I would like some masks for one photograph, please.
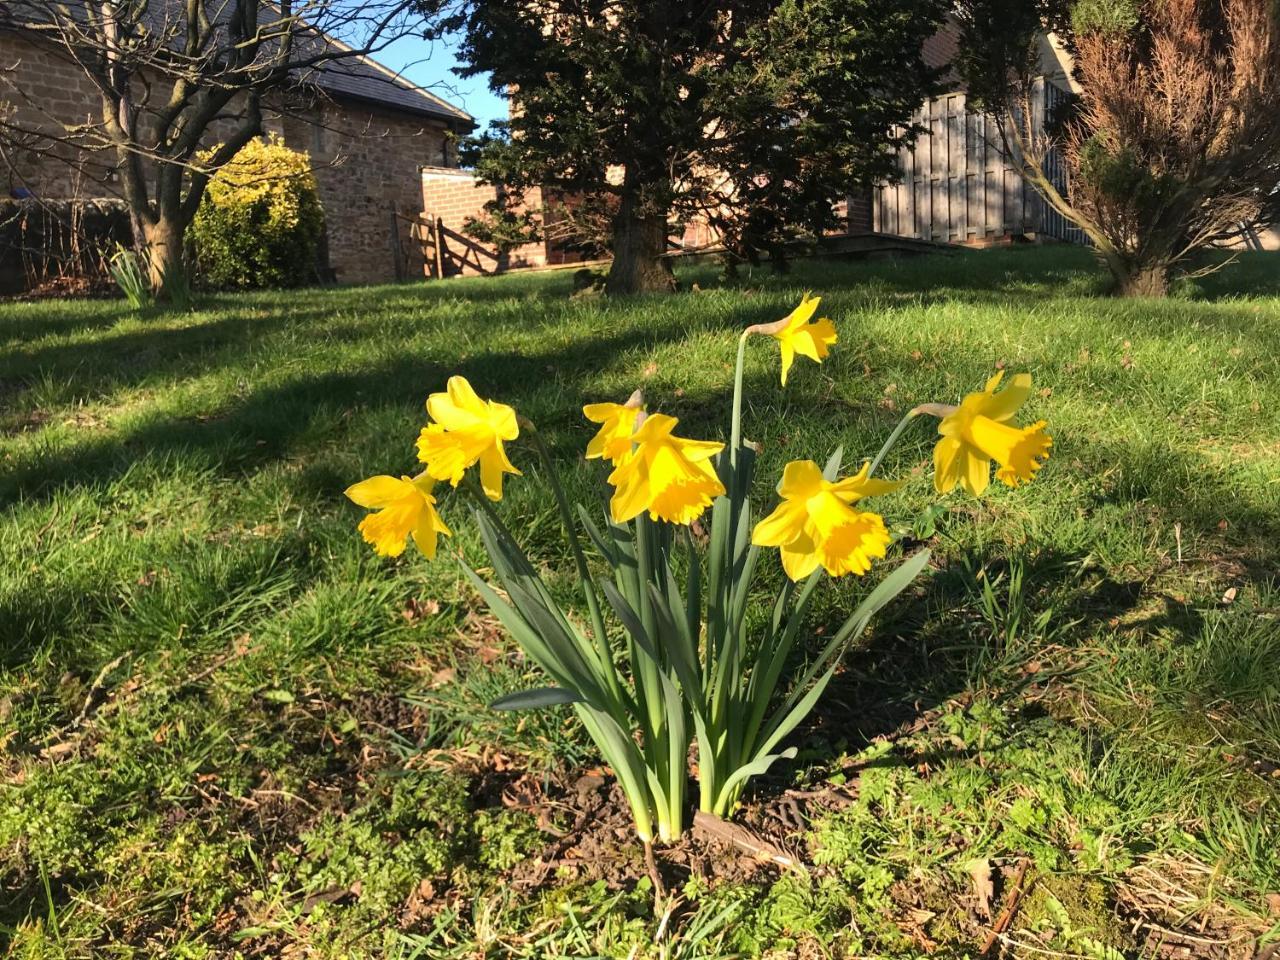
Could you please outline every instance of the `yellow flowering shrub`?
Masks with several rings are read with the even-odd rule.
[[[198,269],[205,281],[215,286],[234,288],[288,287],[316,282],[326,222],[308,154],[290,149],[277,136],[253,140],[211,178],[192,226]]]
[[[683,832],[694,749],[699,810],[717,816],[731,815],[747,782],[796,750],[781,745],[818,702],[846,651],[876,614],[928,568],[928,549],[898,559],[888,523],[863,502],[898,490],[906,481],[873,477],[889,449],[918,416],[938,418],[934,487],[942,495],[957,486],[981,496],[992,474],[1012,488],[1033,480],[1052,447],[1043,420],[1022,428],[1012,421],[1031,391],[1030,375],[1018,374],[1002,392],[999,373],[956,405],[930,402],[909,410],[874,458],[842,478],[843,450],[837,449],[822,466],[806,458],[787,463],[776,486],[777,500],[759,520],[752,502],[756,449],[741,439],[745,350],[753,335],[772,337],[779,345],[783,385],[797,355],[821,364],[838,340],[834,323],[817,315],[821,300],[807,296],[786,318],[745,329],[739,339],[728,443],[679,436],[677,418],[648,409],[639,390],[624,402],[588,403],[582,413],[598,429],[586,445],[586,459],[606,461],[612,494],[601,510],[572,509],[535,427],[505,404],[479,397],[464,377],[451,377],[444,392],[431,394],[417,448],[422,470],[416,477],[376,476],[348,488],[347,496],[372,512],[359,525],[365,538],[381,556],[397,556],[411,538],[430,560],[449,531],[437,511],[436,484],[445,481],[469,495],[497,587],[460,561],[470,583],[552,684],[500,697],[492,707],[517,710],[571,703],[629,800],[640,839],[670,841]],[[588,625],[561,607],[497,512],[504,474],[520,475],[504,446],[523,437],[532,440],[555,497],[589,617]],[[878,564],[889,568],[843,623],[797,671],[793,655],[818,585],[827,577],[864,576]],[[748,617],[755,571],[775,548],[786,577],[766,617]],[[703,545],[689,528],[696,520],[708,531]]]

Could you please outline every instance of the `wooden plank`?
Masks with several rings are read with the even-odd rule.
[[[915,190],[915,180],[918,174],[918,168],[917,157],[914,151],[907,151],[906,162],[907,177],[900,192],[899,219],[899,235],[919,238],[916,219]]]
[[[433,219],[432,230],[432,236],[434,251],[436,271],[437,278],[444,278],[443,242],[442,231],[442,219],[438,216]]]
[[[983,173],[984,179],[985,209],[984,232],[985,236],[992,236],[1002,232],[1003,224],[1003,172],[988,167]]]
[[[926,240],[931,238],[932,221],[931,206],[930,181],[924,177],[918,177],[915,181],[913,189],[916,214],[915,219],[915,236],[920,239]]]
[[[957,94],[952,99],[954,141],[952,145],[953,166],[952,171],[953,182],[952,201],[952,234],[955,239],[963,241],[968,231],[967,188],[966,180],[968,151],[967,120],[964,94]]]
[[[1021,234],[1025,228],[1025,213],[1023,201],[1023,179],[1013,169],[1006,169],[1003,173],[1004,195],[1004,210],[1003,225],[1005,231],[1016,235]]]

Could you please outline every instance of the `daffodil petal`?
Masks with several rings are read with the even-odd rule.
[[[694,462],[704,461],[720,453],[726,445],[722,442],[716,441],[705,441],[685,440],[681,439],[679,445],[680,452],[685,459]]]
[[[863,498],[883,495],[893,492],[902,487],[905,481],[890,481],[868,477],[871,462],[867,461],[856,475],[839,480],[832,486],[832,492],[847,503]]]
[[[989,484],[990,479],[991,463],[990,459],[971,447],[963,446],[961,456],[964,462],[964,471],[960,479],[968,493],[974,496],[981,496]]]
[[[792,580],[797,582],[806,579],[820,566],[820,559],[813,541],[807,536],[803,535],[792,542],[781,547],[780,558],[785,573]]]
[[[752,544],[764,547],[780,547],[794,540],[803,533],[807,513],[803,501],[784,500],[778,504],[772,513],[758,522],[752,532]]]
[[[638,479],[633,482],[617,487],[610,501],[611,517],[615,523],[626,523],[638,516],[646,510],[649,502],[648,485]]]
[[[780,341],[781,369],[781,384],[785,387],[789,371],[793,365],[795,353],[791,340]]]
[[[413,538],[417,547],[428,560],[435,560],[439,535],[449,536],[451,532],[443,523],[433,507],[428,505],[423,511],[413,532]]]
[[[1023,405],[1030,394],[1032,386],[1032,379],[1029,373],[1021,373],[1014,376],[1005,388],[992,396],[983,406],[982,415],[1001,422],[1009,420]]]
[[[784,466],[782,477],[777,488],[779,495],[787,499],[806,498],[818,492],[825,483],[821,468],[812,460],[794,460]]]
[[[807,324],[818,309],[821,302],[821,297],[813,297],[806,293],[802,298],[801,302],[786,318],[787,323],[784,329],[791,330],[799,329]]]
[[[619,411],[624,409],[623,405],[610,402],[599,402],[585,405],[582,409],[585,417],[591,422],[603,424],[617,416]]]
[[[935,468],[934,483],[936,492],[943,494],[950,492],[960,480],[962,461],[960,456],[963,446],[960,440],[953,437],[943,437],[936,445],[934,451],[934,462]]]
[[[504,473],[519,474],[518,470],[510,463],[501,444],[497,443],[486,449],[479,459],[481,485],[486,495],[490,500],[499,501],[502,497],[502,478]]]
[[[378,475],[348,487],[344,492],[347,497],[359,506],[372,509],[381,508],[405,495],[406,480],[386,475]]]

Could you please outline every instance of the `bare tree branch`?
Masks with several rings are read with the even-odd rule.
[[[6,0],[0,7],[0,30],[21,31],[76,66],[99,95],[97,117],[61,118],[18,89],[12,67],[0,68],[0,88],[7,87],[22,109],[0,116],[0,148],[8,153],[19,147],[38,156],[57,157],[104,180],[114,174],[131,211],[137,237],[148,249],[155,285],[165,269],[181,263],[185,233],[199,205],[209,178],[263,129],[267,97],[275,112],[324,99],[326,86],[356,68],[371,74],[365,59],[399,38],[424,32],[420,0],[26,0]]]

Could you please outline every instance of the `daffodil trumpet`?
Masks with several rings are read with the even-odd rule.
[[[437,492],[455,486],[470,496],[493,583],[462,562],[464,575],[548,682],[494,700],[496,709],[531,709],[570,704],[626,795],[642,843],[674,841],[687,823],[691,780],[697,778],[697,807],[708,815],[730,817],[750,782],[796,751],[785,743],[829,686],[845,651],[861,637],[872,617],[924,572],[931,556],[926,548],[902,559],[887,513],[902,482],[875,476],[911,423],[924,415],[937,419],[934,486],[940,495],[958,486],[975,495],[983,493],[992,474],[1010,488],[1030,482],[1045,464],[1052,444],[1042,420],[1020,427],[1013,418],[1030,394],[1030,376],[1019,373],[1002,389],[999,373],[956,405],[927,402],[909,409],[874,458],[845,468],[842,448],[823,464],[802,457],[785,464],[768,510],[753,510],[753,474],[762,449],[742,440],[744,369],[749,338],[764,335],[778,342],[783,386],[797,355],[822,364],[838,340],[834,323],[818,314],[820,299],[807,295],[780,321],[747,327],[739,335],[727,445],[661,409],[650,409],[639,390],[624,400],[602,398],[582,408],[593,432],[584,449],[586,462],[600,461],[608,497],[595,510],[571,502],[537,426],[505,404],[478,396],[466,379],[454,377],[427,401],[428,421],[417,441],[423,470],[414,477],[374,476],[347,489],[349,498],[371,511],[360,523],[360,532],[381,556],[398,556],[412,539],[427,558],[435,556],[438,537],[452,535],[438,511]],[[505,476],[524,477],[506,450],[518,438],[532,445],[554,498],[587,616],[563,604],[499,513]],[[793,654],[805,634],[818,584],[842,576],[869,581],[852,613],[797,670]],[[756,573],[771,566],[776,551],[780,585],[767,616],[750,616],[760,594]]]

